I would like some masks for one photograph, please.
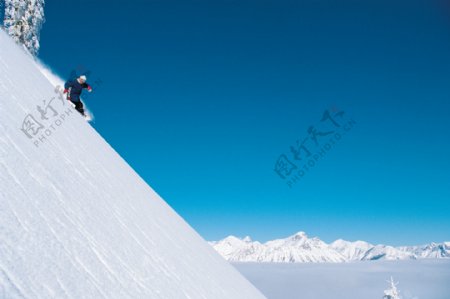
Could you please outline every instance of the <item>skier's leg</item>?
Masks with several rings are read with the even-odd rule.
[[[76,103],[75,101],[75,105],[76,107],[75,108],[78,112],[84,116],[84,110],[83,103],[81,101],[77,101]]]

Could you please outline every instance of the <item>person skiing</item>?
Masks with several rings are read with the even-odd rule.
[[[83,89],[87,89],[89,93],[93,91],[90,85],[86,83],[87,79],[85,75],[83,75],[78,78],[74,80],[70,80],[65,83],[64,89],[64,93],[67,93],[67,99],[72,102],[75,106],[75,109],[81,114],[86,117],[84,110],[83,104],[81,101],[80,97],[83,90]]]

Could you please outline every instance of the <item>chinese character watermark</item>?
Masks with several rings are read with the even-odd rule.
[[[325,156],[342,138],[346,134],[353,128],[356,123],[353,119],[347,118],[345,112],[334,107],[333,108],[325,110],[320,120],[317,124],[309,126],[306,137],[296,140],[295,144],[290,146],[290,150],[289,154],[284,153],[279,156],[275,163],[274,172],[282,179],[283,179],[290,188],[304,177],[309,170],[316,166],[319,160]]]
[[[63,123],[73,112],[74,110],[65,103],[62,87],[58,86],[54,89],[55,95],[49,100],[43,100],[41,105],[37,105],[35,113],[30,113],[26,115],[22,123],[21,130],[27,138],[31,140],[36,147],[45,142]]]

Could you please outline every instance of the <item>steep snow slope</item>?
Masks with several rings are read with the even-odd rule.
[[[29,57],[0,30],[0,298],[182,298],[239,299],[264,298],[259,291],[255,288],[221,257],[160,198],[95,131],[65,101],[61,101],[48,80],[43,76]]]

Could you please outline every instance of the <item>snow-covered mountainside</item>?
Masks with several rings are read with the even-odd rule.
[[[442,243],[433,243],[425,245],[419,246],[412,246],[398,247],[398,249],[404,252],[408,252],[413,254],[415,255],[419,258],[450,258],[450,242],[446,242]]]
[[[300,232],[288,238],[270,241],[264,244],[258,242],[254,242],[248,237],[241,240],[235,237],[231,236],[219,242],[211,242],[214,248],[229,261],[256,262],[341,262],[345,261],[342,255],[331,249],[327,244],[316,238],[309,239],[304,232]]]
[[[263,295],[219,255],[138,176],[133,170],[77,112],[64,101],[30,58],[0,29],[0,298],[124,298],[181,299],[185,298],[236,299],[263,299]]]
[[[340,239],[339,239],[330,244],[330,247],[342,255],[343,255],[346,260],[362,260],[368,250],[374,246],[366,242],[362,241],[351,242]]]
[[[395,247],[383,245],[375,245],[362,241],[351,242],[340,239],[328,244],[315,237],[310,239],[304,232],[300,232],[287,238],[270,241],[263,243],[252,241],[250,237],[245,237],[243,240],[233,236],[230,236],[220,241],[210,242],[210,245],[217,251],[227,260],[235,262],[339,262],[358,261],[381,260],[401,260],[427,258],[450,258],[450,243],[447,242],[439,244],[433,243],[429,245],[408,247]]]

